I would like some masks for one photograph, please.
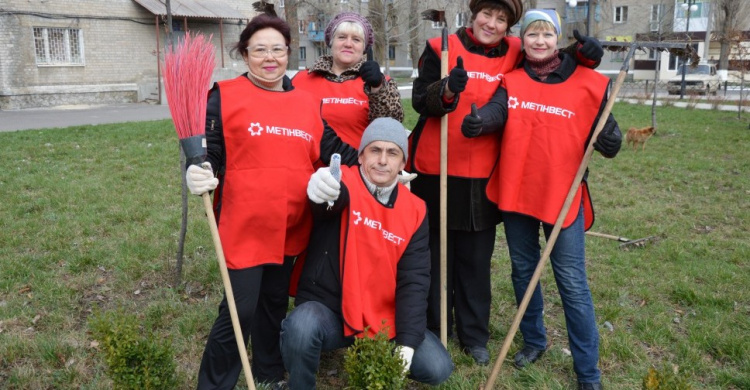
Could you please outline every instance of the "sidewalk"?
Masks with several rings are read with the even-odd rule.
[[[0,110],[0,132],[32,129],[51,128],[61,128],[73,126],[157,120],[171,118],[168,106],[164,105],[141,103],[124,103],[108,105],[62,106],[50,108],[41,108],[14,110]]]

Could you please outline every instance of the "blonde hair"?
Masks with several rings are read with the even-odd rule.
[[[545,31],[549,30],[554,31],[556,35],[559,34],[554,24],[546,20],[535,20],[528,25],[522,32],[522,36],[525,36],[526,32],[531,31]]]
[[[338,33],[349,34],[355,34],[359,36],[364,42],[365,38],[365,31],[362,25],[355,22],[345,21],[340,23],[332,33],[332,37],[337,35]]]

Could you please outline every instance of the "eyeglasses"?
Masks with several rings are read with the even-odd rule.
[[[288,46],[277,46],[269,49],[262,47],[256,47],[249,50],[249,55],[254,58],[265,58],[269,54],[274,58],[282,58],[288,55]]]

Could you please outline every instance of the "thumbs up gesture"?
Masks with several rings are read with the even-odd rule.
[[[461,128],[462,133],[465,137],[469,138],[473,138],[481,135],[482,133],[483,122],[481,116],[479,116],[478,111],[476,104],[472,103],[471,108],[471,113],[465,116],[462,123]]]
[[[448,78],[447,86],[449,91],[454,94],[458,94],[464,91],[468,80],[468,75],[466,71],[463,66],[463,62],[462,57],[459,56],[457,59],[457,64],[450,72]]]

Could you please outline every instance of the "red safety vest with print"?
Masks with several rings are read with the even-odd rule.
[[[587,141],[605,95],[609,79],[592,70],[579,66],[567,80],[558,84],[545,84],[532,80],[522,68],[507,74],[503,83],[508,92],[508,118],[502,138],[502,146],[498,163],[492,174],[487,187],[487,197],[498,205],[499,210],[529,215],[547,224],[554,224],[561,210],[584,155]],[[593,222],[593,211],[586,184],[582,183],[577,192],[563,223],[563,228],[570,226],[577,217],[583,196],[587,229]]]
[[[368,124],[369,106],[369,99],[364,90],[364,83],[361,77],[341,82],[335,82],[327,80],[322,75],[305,70],[297,73],[291,82],[295,87],[306,91],[321,101],[322,106],[321,115],[342,140],[356,149],[359,145],[363,133]]]
[[[449,70],[456,66],[458,56],[462,56],[464,67],[467,71],[469,79],[465,90],[459,94],[456,110],[448,114],[448,176],[469,178],[488,178],[500,150],[500,138],[490,137],[465,138],[461,131],[461,125],[464,118],[471,110],[471,104],[475,103],[479,107],[488,102],[498,87],[505,74],[513,70],[520,61],[521,46],[519,37],[503,37],[508,47],[506,55],[498,58],[489,58],[483,55],[468,52],[457,36],[453,33],[449,38]],[[441,117],[429,117],[417,139],[411,136],[410,141],[417,142],[416,149],[411,157],[411,167],[418,172],[436,175],[440,173],[440,139]],[[441,38],[434,38],[428,41],[436,53],[441,56]]]
[[[342,312],[344,320],[344,332],[346,336],[357,335],[364,338],[363,330],[368,329],[367,335],[371,337],[386,327],[390,338],[395,337],[395,304],[397,281],[397,265],[413,236],[424,220],[426,213],[426,207],[423,201],[414,195],[402,184],[398,183],[398,196],[392,208],[387,207],[378,202],[368,190],[360,174],[358,165],[353,167],[342,167],[342,180],[346,185],[350,194],[350,204],[343,212],[341,220],[340,259],[340,271],[342,287]]]
[[[264,90],[254,85],[244,75],[234,79],[219,82],[226,161],[226,168],[223,178],[221,198],[221,215],[218,226],[228,268],[241,269],[264,264],[282,264],[284,256],[296,255],[303,251],[308,242],[312,221],[305,188],[313,171],[313,165],[319,158],[323,126],[317,101],[306,92],[296,89],[284,92]]]

